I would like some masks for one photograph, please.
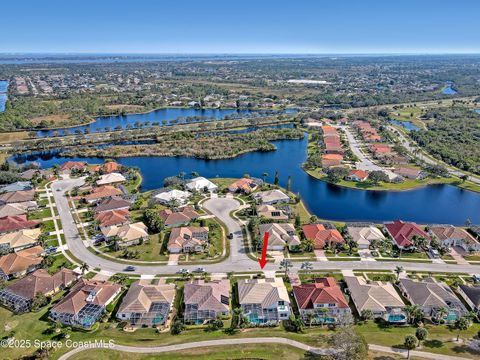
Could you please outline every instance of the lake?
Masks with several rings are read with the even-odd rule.
[[[185,108],[163,108],[151,112],[139,114],[120,115],[100,117],[90,124],[68,128],[63,128],[52,130],[42,130],[37,132],[37,137],[45,137],[57,135],[73,134],[76,132],[82,132],[87,131],[91,133],[108,130],[114,130],[117,126],[123,129],[141,126],[162,126],[181,123],[191,123],[200,122],[208,120],[220,120],[230,118],[260,117],[275,114],[296,112],[295,108],[278,111],[237,109],[207,109]]]
[[[2,112],[5,110],[5,106],[7,99],[8,81],[4,80],[0,80],[0,112]]]
[[[398,126],[402,126],[404,128],[409,131],[417,131],[421,129],[412,123],[413,122],[407,121],[400,121],[392,119],[390,119],[389,122],[393,124]]]
[[[302,140],[274,141],[278,151],[248,153],[233,159],[215,160],[205,160],[182,157],[134,157],[116,159],[120,164],[139,167],[143,177],[142,191],[162,187],[164,177],[176,175],[183,171],[188,174],[194,171],[208,178],[221,177],[240,178],[247,172],[252,176],[261,178],[264,171],[269,174],[267,181],[272,183],[275,171],[279,171],[280,185],[286,187],[288,176],[292,176],[292,190],[300,195],[311,212],[323,219],[351,221],[361,220],[378,222],[396,219],[416,221],[420,223],[447,223],[462,225],[468,218],[474,223],[480,223],[480,194],[465,190],[449,185],[434,185],[404,192],[366,191],[340,187],[312,178],[301,169],[301,165],[306,159],[307,138]],[[45,168],[68,161],[52,152],[38,154],[14,156],[10,159],[20,164],[35,161]],[[91,163],[102,163],[104,159],[94,158],[73,158]]]
[[[444,88],[443,87],[442,94],[449,95],[454,95],[458,93],[458,91],[454,89],[451,85],[449,85]]]

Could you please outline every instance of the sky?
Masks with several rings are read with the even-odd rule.
[[[177,54],[210,53],[298,53],[302,54],[339,53],[480,53],[480,1],[474,0],[252,0],[18,0],[3,0],[0,6],[2,35],[0,39],[0,53],[173,53]]]

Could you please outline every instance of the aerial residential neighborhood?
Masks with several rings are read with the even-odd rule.
[[[1,3],[3,32],[0,47],[0,359],[65,360],[103,359],[268,360],[480,360],[480,48],[479,3],[471,0],[337,1],[275,0],[228,2],[216,0],[138,1],[113,0],[51,1],[18,0]]]

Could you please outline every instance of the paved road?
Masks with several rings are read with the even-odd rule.
[[[68,247],[75,257],[88,264],[91,269],[98,268],[110,273],[123,272],[126,265],[102,258],[89,251],[80,236],[69,209],[68,202],[65,196],[66,192],[83,183],[83,179],[68,179],[56,181],[52,184],[53,195],[57,206]],[[230,232],[234,233],[234,237],[231,241],[231,254],[227,260],[214,264],[201,264],[209,273],[243,272],[260,271],[258,262],[248,258],[242,246],[243,236],[239,225],[228,214],[238,206],[237,200],[226,198],[209,199],[204,204],[206,208],[221,219],[227,226]],[[419,271],[480,273],[480,265],[472,265],[421,263],[365,261],[312,261],[313,269],[318,270],[354,270],[358,269],[375,270],[393,270],[396,265],[400,265],[406,270]],[[135,265],[136,269],[132,274],[148,275],[165,274],[174,274],[181,268],[186,268],[192,270],[196,269],[198,265],[187,266],[183,265]],[[270,262],[265,266],[264,271],[279,270],[279,265]],[[300,270],[301,262],[293,262],[292,271]]]
[[[77,348],[61,356],[58,360],[65,360],[77,353],[90,349],[101,348],[105,348],[118,351],[132,353],[140,353],[144,354],[161,353],[184,350],[203,347],[222,346],[227,347],[232,345],[253,344],[279,344],[292,346],[313,353],[326,355],[331,354],[332,350],[312,347],[303,343],[297,341],[279,337],[259,337],[261,338],[227,339],[223,339],[197,342],[185,343],[173,345],[149,347],[126,346],[113,344],[93,343],[83,347]]]

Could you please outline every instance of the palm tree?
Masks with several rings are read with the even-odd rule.
[[[469,318],[465,317],[462,317],[458,319],[455,325],[455,326],[458,330],[457,339],[457,343],[459,340],[460,332],[463,331],[467,330],[471,325],[471,322]]]
[[[312,271],[313,269],[313,264],[311,262],[307,261],[306,262],[302,262],[301,267],[302,270],[305,270],[306,274],[309,274],[311,269]]]
[[[267,172],[263,172],[262,177],[264,184],[266,182],[266,178],[267,178],[269,174]]]
[[[410,357],[410,350],[412,350],[416,348],[417,343],[417,339],[415,336],[411,335],[407,335],[405,338],[404,345],[408,352],[407,359],[411,358]]]
[[[394,270],[397,276],[396,277],[398,282],[400,274],[404,271],[404,268],[401,266],[396,266],[395,270]]]
[[[412,324],[415,323],[420,320],[423,316],[423,312],[419,305],[413,304],[415,305],[409,305],[405,306],[404,310],[407,315],[407,317],[408,323]]]
[[[280,269],[283,269],[284,271],[284,276],[287,277],[289,272],[289,270],[292,266],[292,264],[290,260],[288,259],[283,259],[280,263]]]
[[[85,272],[89,270],[89,265],[84,262],[84,263],[81,264],[80,269],[83,276]]]
[[[449,311],[447,308],[443,307],[437,309],[435,315],[435,322],[436,320],[438,324],[439,323],[441,319],[448,315]]]

